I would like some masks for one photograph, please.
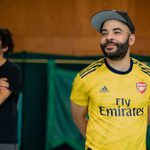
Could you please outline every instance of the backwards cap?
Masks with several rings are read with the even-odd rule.
[[[127,25],[131,33],[134,34],[135,32],[135,28],[130,18],[127,13],[123,11],[113,10],[103,10],[105,11],[101,11],[93,15],[91,19],[92,26],[97,30],[95,31],[101,32],[102,27],[105,21],[112,20],[117,20],[122,22]]]

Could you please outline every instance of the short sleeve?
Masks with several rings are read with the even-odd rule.
[[[15,93],[16,93],[20,92],[21,86],[21,79],[22,79],[20,67],[16,65],[14,65],[9,72],[8,80],[9,84],[9,89]]]
[[[88,94],[86,90],[86,88],[80,76],[79,77],[79,73],[74,80],[71,93],[71,98],[70,96],[71,101],[79,105],[83,106],[87,106],[88,104]]]

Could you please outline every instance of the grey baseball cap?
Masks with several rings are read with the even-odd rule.
[[[122,22],[127,25],[131,33],[134,34],[135,32],[135,28],[130,18],[127,13],[127,12],[115,10],[106,10],[98,12],[92,16],[91,20],[92,26],[97,30],[95,31],[101,32],[101,30],[105,21],[112,20],[117,20]]]

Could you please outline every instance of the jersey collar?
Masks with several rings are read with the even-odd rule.
[[[104,61],[106,66],[110,71],[115,73],[118,74],[123,74],[121,75],[125,74],[129,74],[127,73],[131,72],[133,65],[133,61],[134,60],[130,59],[130,66],[128,70],[126,71],[120,71],[113,68],[109,65],[105,57]]]

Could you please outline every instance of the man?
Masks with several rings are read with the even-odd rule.
[[[90,65],[78,73],[74,81],[71,96],[71,106],[73,118],[82,135],[86,138],[85,149],[88,150],[146,150],[146,136],[148,116],[148,107],[150,104],[150,68],[135,59],[130,57],[130,49],[135,41],[135,30],[134,26],[126,12],[114,10],[107,10],[96,13],[91,20],[93,26],[101,35],[100,45],[105,57]]]
[[[21,84],[21,73],[19,67],[8,60],[4,57],[5,54],[13,51],[14,45],[12,38],[12,35],[8,29],[0,29],[0,150],[17,150],[17,102],[20,90]]]

